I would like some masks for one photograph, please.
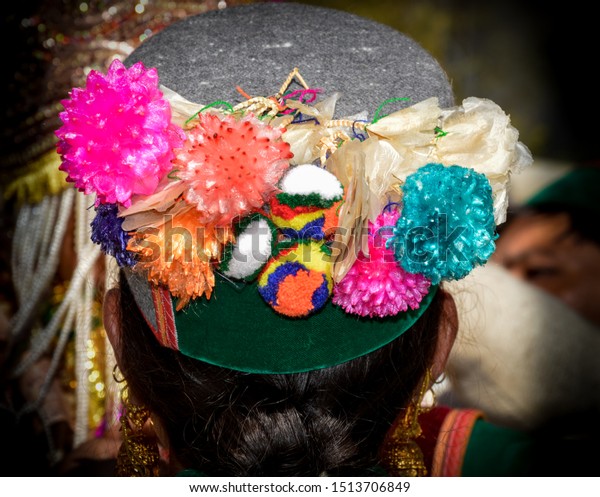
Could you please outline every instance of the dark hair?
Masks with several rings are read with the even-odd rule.
[[[376,351],[338,366],[304,373],[267,375],[244,373],[215,366],[187,357],[176,351],[160,346],[136,306],[125,278],[121,276],[121,368],[131,392],[159,417],[169,439],[170,452],[184,468],[193,468],[211,476],[301,476],[366,474],[376,466],[378,449],[391,423],[409,401],[431,363],[437,340],[438,323],[442,313],[440,291],[420,320],[399,338]]]

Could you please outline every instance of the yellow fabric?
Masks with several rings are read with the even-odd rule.
[[[72,185],[66,182],[67,174],[57,168],[61,163],[60,157],[57,153],[56,150],[52,149],[30,163],[25,174],[9,183],[4,193],[5,200],[15,198],[18,204],[29,203],[35,204],[41,202],[44,197],[48,195],[56,195]]]

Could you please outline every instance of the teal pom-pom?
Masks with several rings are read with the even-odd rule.
[[[431,280],[432,284],[437,284],[442,280],[457,280],[464,277],[477,266],[485,263],[494,251],[496,238],[491,185],[485,176],[471,169],[455,165],[447,167],[440,164],[429,164],[407,177],[403,190],[403,202],[402,213],[394,229],[394,235],[387,243],[394,248],[395,256],[405,270],[411,273],[421,273]]]

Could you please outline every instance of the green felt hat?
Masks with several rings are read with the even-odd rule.
[[[106,77],[90,72],[89,88],[73,91],[61,116],[66,126],[58,131],[62,166],[78,189],[96,194],[96,217],[92,223],[92,240],[121,263],[137,305],[160,344],[207,363],[248,373],[289,374],[336,366],[377,350],[404,334],[429,308],[442,280],[460,279],[487,260],[494,249],[496,223],[504,220],[509,173],[530,163],[531,156],[503,111],[490,100],[470,98],[454,108],[449,80],[435,60],[414,41],[387,26],[340,11],[290,3],[261,3],[190,17],[165,29],[135,50],[123,64],[115,60]]]
[[[235,101],[239,96],[235,90],[239,84],[250,95],[268,95],[281,85],[282,77],[295,67],[300,68],[303,77],[316,87],[339,91],[342,96],[336,106],[336,116],[343,117],[365,110],[371,119],[380,103],[394,96],[409,97],[406,102],[399,100],[390,107],[405,107],[436,96],[444,107],[453,104],[452,88],[443,69],[418,43],[388,26],[342,11],[291,3],[261,3],[225,9],[191,17],[168,27],[135,50],[125,62],[129,66],[141,60],[147,67],[156,67],[163,84],[191,101],[209,103],[218,100]],[[407,331],[426,310],[438,289],[433,285],[418,309],[384,319],[364,318],[348,314],[330,302],[308,318],[296,319],[277,314],[260,296],[256,282],[233,281],[217,274],[212,298],[192,300],[184,309],[177,311],[168,290],[150,285],[144,276],[125,270],[139,308],[161,343],[205,362],[232,369],[255,373],[291,373],[323,368],[342,363],[380,348]]]
[[[360,317],[346,313],[342,309],[329,303],[320,312],[305,319],[288,318],[277,313],[263,301],[256,288],[256,284],[234,283],[217,275],[214,293],[210,300],[200,299],[193,300],[183,310],[175,311],[175,301],[167,290],[150,284],[145,276],[125,269],[129,285],[139,307],[152,330],[161,343],[186,355],[217,366],[252,373],[294,373],[324,368],[343,363],[373,351],[391,342],[411,327],[428,308],[436,293],[438,286],[432,286],[418,309],[383,319]]]

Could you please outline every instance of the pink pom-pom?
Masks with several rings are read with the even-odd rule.
[[[185,201],[195,205],[200,214],[200,223],[221,225],[228,224],[235,218],[243,216],[259,209],[278,191],[277,186],[280,179],[289,166],[289,160],[292,156],[289,145],[281,139],[282,129],[269,126],[250,114],[240,119],[230,116],[220,117],[209,114],[200,114],[198,123],[187,132],[188,139],[183,150],[178,153],[175,163],[180,178],[189,184],[189,188],[184,194]]]
[[[182,146],[185,136],[182,129],[171,123],[171,110],[168,102],[158,88],[158,78],[156,69],[147,70],[140,61],[128,69],[119,60],[115,60],[110,66],[106,75],[92,70],[88,76],[85,88],[78,88],[71,91],[69,100],[62,101],[65,110],[59,114],[64,125],[56,132],[59,139],[57,149],[62,158],[60,169],[68,174],[68,180],[74,183],[77,188],[87,194],[96,193],[98,203],[119,203],[127,207],[133,194],[152,195],[162,177],[172,169],[173,149]]]
[[[420,274],[412,274],[405,271],[395,259],[393,250],[386,248],[386,241],[391,237],[393,228],[398,220],[399,214],[398,210],[380,214],[374,223],[369,222],[368,246],[369,250],[369,256],[360,253],[358,258],[346,275],[333,289],[333,303],[342,307],[347,313],[361,316],[380,317],[392,316],[405,311],[418,308],[423,297],[428,293],[430,282],[427,278]]]

